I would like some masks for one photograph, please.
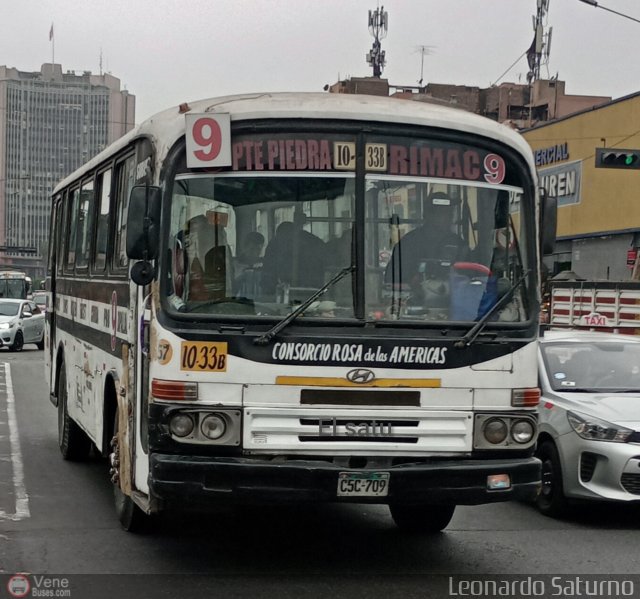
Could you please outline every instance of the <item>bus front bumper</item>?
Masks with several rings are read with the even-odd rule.
[[[169,505],[175,504],[184,507],[229,503],[238,504],[346,502],[358,503],[441,504],[472,505],[511,500],[533,500],[538,493],[541,477],[540,461],[533,457],[517,459],[491,460],[445,460],[406,463],[386,468],[345,468],[332,463],[310,459],[292,459],[279,463],[251,458],[177,456],[157,453],[150,456],[150,491],[153,496]],[[338,496],[339,473],[389,473],[388,495],[384,496]],[[508,488],[495,490],[487,489],[488,476],[508,474],[512,485]]]

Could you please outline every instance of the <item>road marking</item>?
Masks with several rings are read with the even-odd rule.
[[[13,472],[13,482],[16,506],[14,514],[8,514],[0,509],[0,519],[17,521],[30,517],[29,502],[24,481],[24,472],[15,407],[15,400],[12,383],[10,363],[4,363],[6,386],[7,408],[7,416],[9,428],[9,433],[11,453],[11,460]]]

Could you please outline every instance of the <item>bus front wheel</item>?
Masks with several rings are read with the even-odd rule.
[[[421,532],[434,533],[442,531],[450,522],[453,516],[456,505],[415,505],[391,504],[389,507],[391,515],[397,527],[402,530],[408,532]]]
[[[113,484],[114,494],[114,503],[116,514],[121,525],[124,530],[130,532],[142,532],[148,530],[150,518],[139,508],[131,497],[123,492],[120,486],[119,474],[120,468],[121,451],[118,434],[119,427],[118,422],[118,411],[116,410],[114,418],[113,429],[113,436],[111,442],[111,452],[109,455],[110,477]]]

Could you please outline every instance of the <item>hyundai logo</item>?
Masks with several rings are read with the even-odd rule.
[[[348,372],[346,376],[347,380],[353,383],[360,384],[364,384],[372,382],[376,378],[374,373],[370,370],[366,369],[355,369]]]

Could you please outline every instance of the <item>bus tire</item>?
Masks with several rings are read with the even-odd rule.
[[[562,476],[562,469],[559,456],[554,443],[550,440],[546,440],[541,443],[536,452],[536,457],[540,459],[542,463],[542,474],[541,472],[542,484],[541,489],[536,499],[536,504],[539,511],[544,515],[555,518],[560,517],[566,514],[568,505],[563,491]]]
[[[113,429],[113,436],[111,442],[111,452],[109,455],[110,477],[113,484],[114,496],[114,505],[117,517],[122,527],[125,531],[135,533],[147,531],[150,527],[150,517],[139,508],[131,497],[122,491],[119,484],[119,471],[120,449],[118,439],[118,409],[115,410]]]
[[[451,504],[443,505],[424,504],[418,505],[390,504],[389,509],[394,522],[399,529],[408,532],[436,533],[442,531],[450,522],[453,516],[456,506]]]
[[[81,461],[87,457],[91,448],[91,441],[77,423],[72,420],[68,413],[67,405],[68,401],[66,383],[66,373],[64,361],[62,362],[58,382],[58,388],[57,392],[58,400],[58,443],[63,459],[71,461]]]

